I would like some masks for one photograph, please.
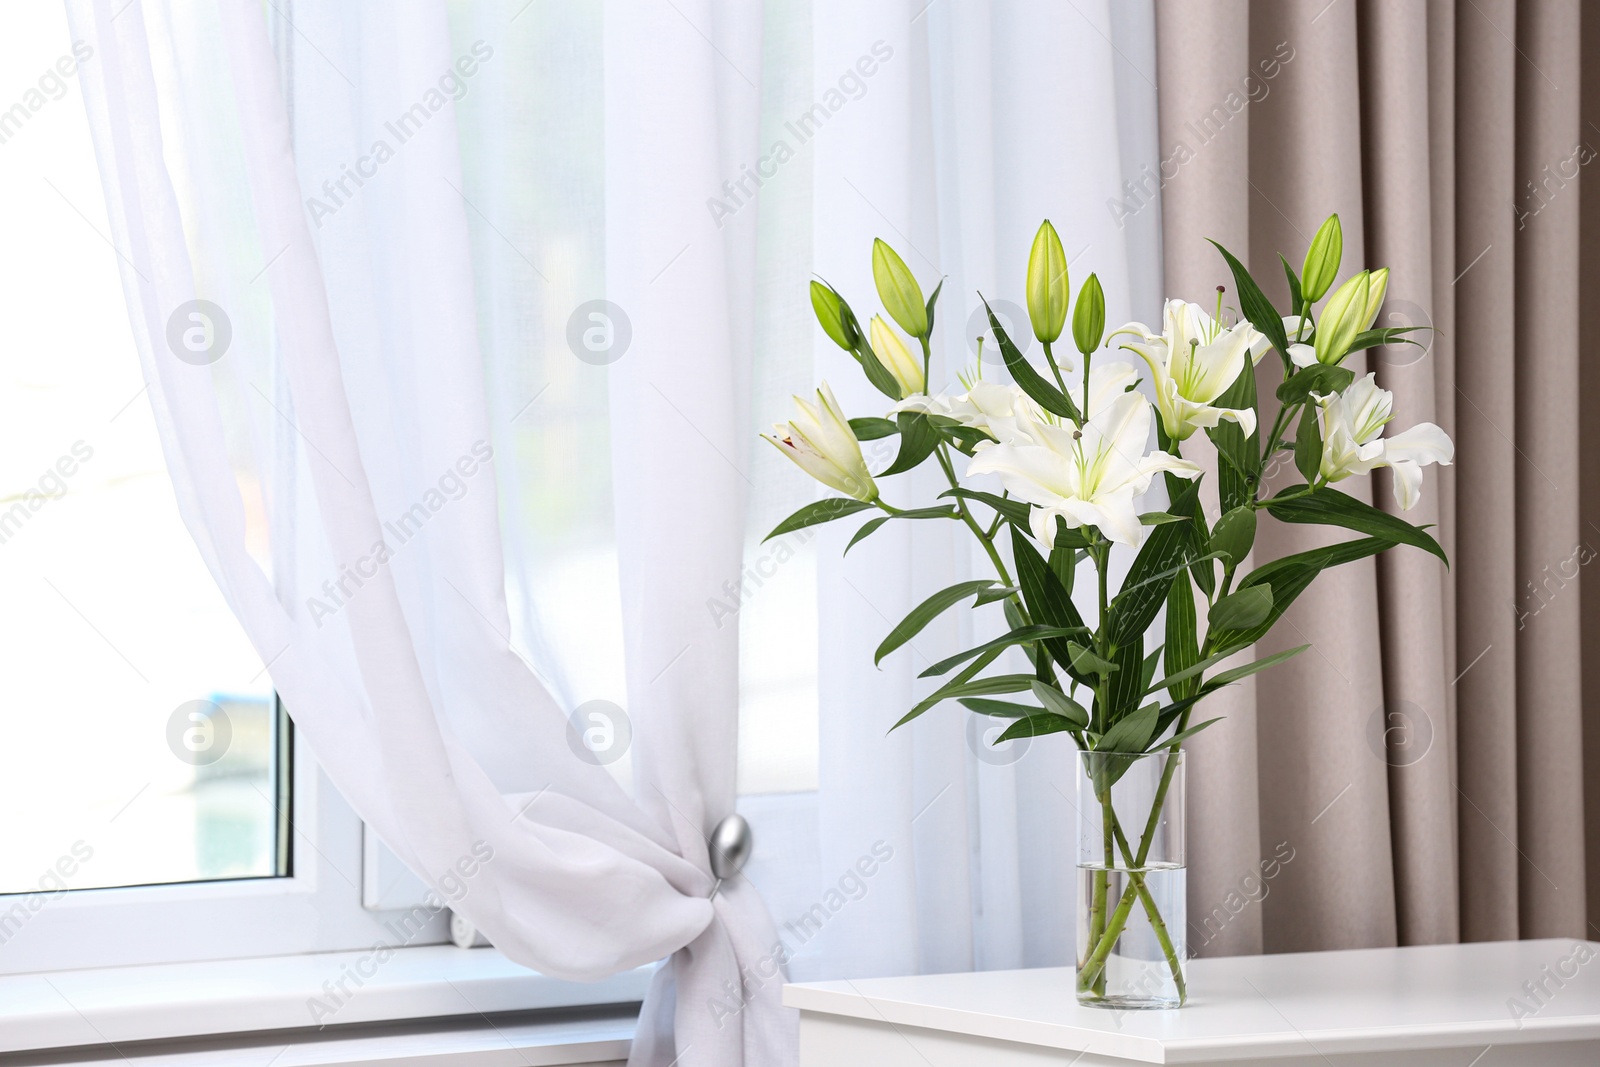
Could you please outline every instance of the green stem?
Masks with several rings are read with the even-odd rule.
[[[1089,419],[1091,414],[1089,407],[1089,384],[1092,356],[1092,352],[1084,352],[1083,388],[1083,401],[1081,413],[1085,422]]]
[[[1186,999],[1186,985],[1179,956],[1164,920],[1146,884],[1144,867],[1177,760],[1168,758],[1136,856],[1131,848],[1111,807],[1109,790],[1099,794],[1103,812],[1103,837],[1105,844],[1105,864],[1108,869],[1114,865],[1113,842],[1121,852],[1128,869],[1129,886],[1110,921],[1101,927],[1100,918],[1104,913],[1105,902],[1101,884],[1108,880],[1108,871],[1097,871],[1094,884],[1095,896],[1091,903],[1090,941],[1095,947],[1079,972],[1079,988],[1104,997],[1105,963],[1125,927],[1134,899],[1141,903],[1169,967],[1181,1005]],[[1181,717],[1180,732],[1186,724],[1189,716],[1186,711]]]
[[[972,515],[963,498],[955,497],[956,507],[960,517],[983,546],[1002,582],[1008,587],[1015,585],[991,537],[987,535]],[[959,482],[956,476],[945,444],[941,442],[936,449],[938,460],[952,488],[959,488]],[[1021,609],[1020,598],[1016,598]]]
[[[1047,362],[1063,395],[1068,395],[1068,391],[1061,373],[1053,355],[1050,342],[1043,342],[1043,349]]]

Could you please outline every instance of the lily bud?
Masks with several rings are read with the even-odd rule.
[[[1362,331],[1372,328],[1380,312],[1386,293],[1389,268],[1381,268],[1372,272],[1368,282],[1365,311],[1360,320]]]
[[[886,242],[875,238],[872,259],[872,264],[875,284],[884,308],[899,326],[914,337],[923,338],[929,333],[926,304],[920,287],[912,273],[898,254]]]
[[[874,354],[900,387],[901,399],[925,392],[926,386],[922,366],[908,347],[881,316],[874,316],[870,325],[870,343]]]
[[[1091,273],[1081,288],[1073,314],[1073,333],[1075,342],[1080,352],[1088,356],[1098,347],[1104,332],[1105,318],[1105,307],[1103,290],[1095,274]]]
[[[1357,334],[1365,328],[1371,272],[1365,270],[1349,279],[1330,296],[1316,328],[1313,345],[1317,362],[1332,365],[1338,364],[1346,355]]]
[[[803,470],[822,483],[859,500],[870,502],[877,499],[879,491],[866,466],[857,437],[839,407],[828,385],[824,382],[817,392],[815,405],[795,396],[796,416],[787,424],[775,424],[773,434],[761,435]]]
[[[857,339],[852,317],[845,315],[842,297],[830,287],[819,281],[813,280],[810,284],[810,295],[815,314],[824,331],[838,346],[847,351],[853,351]]]
[[[1320,226],[1309,246],[1302,269],[1301,286],[1303,297],[1308,304],[1317,301],[1328,291],[1336,276],[1342,257],[1342,228],[1338,215],[1333,214]]]
[[[1066,319],[1069,296],[1068,268],[1060,239],[1051,223],[1046,219],[1038,229],[1030,253],[1026,277],[1026,292],[1028,313],[1036,338],[1044,344],[1053,343],[1062,333]]]

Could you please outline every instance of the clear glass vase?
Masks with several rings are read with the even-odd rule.
[[[1117,1009],[1179,1008],[1185,1002],[1186,918],[1185,797],[1183,754],[1163,750],[1145,755],[1081,751],[1077,753],[1078,871],[1077,936],[1077,996],[1080,1003]]]

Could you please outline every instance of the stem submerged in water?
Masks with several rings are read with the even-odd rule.
[[[1167,962],[1180,1006],[1188,999],[1182,960],[1145,878],[1149,872],[1145,867],[1175,769],[1175,754],[1169,754],[1136,852],[1131,847],[1112,808],[1110,786],[1096,791],[1102,811],[1104,868],[1093,871],[1087,953],[1079,966],[1078,987],[1080,994],[1093,994],[1093,1000],[1106,997],[1106,965],[1126,926],[1135,902],[1141,905]],[[1105,915],[1111,874],[1116,869],[1117,850],[1121,853],[1128,885],[1110,916]]]

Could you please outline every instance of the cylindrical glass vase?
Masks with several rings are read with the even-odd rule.
[[[1080,1003],[1117,1009],[1156,1009],[1181,1007],[1185,1000],[1186,910],[1185,799],[1183,756],[1164,749],[1147,755],[1082,751],[1077,753],[1078,870],[1077,937],[1077,996]]]

